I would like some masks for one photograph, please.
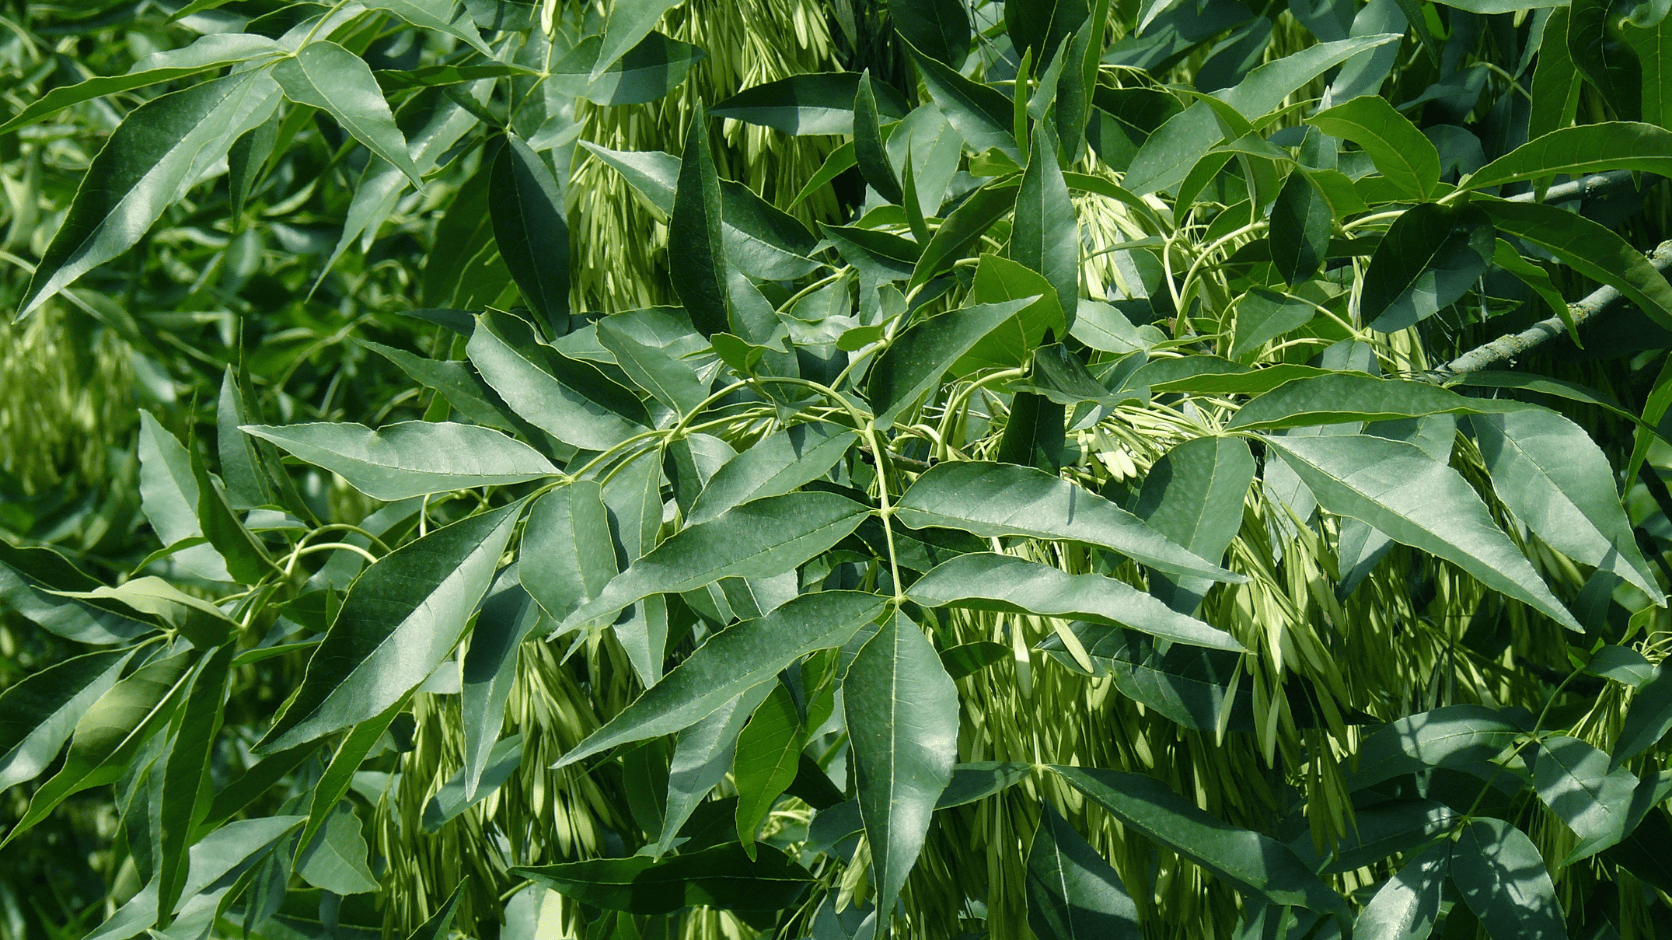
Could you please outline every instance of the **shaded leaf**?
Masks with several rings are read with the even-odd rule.
[[[1145,775],[1103,769],[1055,766],[1053,770],[1133,830],[1182,855],[1244,891],[1256,893],[1278,904],[1297,905],[1324,912],[1342,908],[1343,900],[1306,868],[1288,847],[1261,834],[1231,826],[1198,809],[1193,802],[1173,792],[1163,783]]]
[[[1009,250],[1011,259],[1043,275],[1050,284],[1065,313],[1068,327],[1072,328],[1079,295],[1080,263],[1080,240],[1076,216],[1057,158],[1056,144],[1048,134],[1036,133],[1033,138],[1032,152],[1018,191]]]
[[[726,248],[721,225],[722,206],[719,179],[710,148],[706,117],[701,107],[693,109],[684,147],[669,225],[669,243],[681,247],[670,254],[669,274],[672,285],[699,333],[706,337],[729,329],[729,309],[726,286]]]
[[[1081,940],[1085,938],[1139,938],[1136,907],[1115,870],[1047,803],[1029,851],[1027,884],[1029,925],[1040,940]]]
[[[1532,763],[1533,786],[1541,801],[1567,824],[1580,840],[1562,863],[1568,865],[1618,843],[1635,823],[1631,812],[1634,792],[1639,782],[1636,776],[1623,768],[1611,769],[1609,754],[1574,738],[1558,735],[1541,740]]]
[[[569,235],[561,192],[547,164],[521,138],[509,134],[493,163],[489,186],[489,201],[495,241],[524,298],[543,324],[548,336],[559,336],[569,331]]]
[[[1659,324],[1672,326],[1672,285],[1644,256],[1613,231],[1576,213],[1541,203],[1481,200],[1481,205],[1499,229],[1542,247],[1579,273],[1615,288]]]
[[[1489,774],[1495,772],[1489,761],[1508,748],[1525,729],[1521,717],[1478,705],[1456,705],[1408,716],[1389,723],[1365,738],[1359,749],[1358,767],[1347,780],[1351,789],[1371,786],[1400,775],[1437,767]]]
[[[1353,937],[1363,940],[1420,940],[1429,936],[1438,915],[1443,885],[1450,859],[1451,846],[1442,841],[1404,864],[1394,876],[1384,883],[1361,912],[1354,925]]]
[[[1542,856],[1526,835],[1501,819],[1481,818],[1470,823],[1452,846],[1449,875],[1470,908],[1491,936],[1525,938],[1529,940],[1564,940],[1568,936],[1563,915]]]
[[[853,133],[854,105],[861,75],[853,72],[824,72],[799,74],[745,89],[713,106],[709,111],[716,116],[770,127],[791,135],[848,134]],[[873,82],[879,113],[894,118],[902,117],[908,109],[900,94],[886,83]]]
[[[467,346],[468,355],[484,379],[518,416],[564,443],[585,450],[603,451],[642,431],[650,421],[639,399],[591,364],[563,354],[538,340],[529,324],[509,314],[490,311],[479,315]]]
[[[1421,203],[1398,217],[1377,246],[1362,284],[1359,318],[1376,330],[1391,332],[1408,327],[1457,301],[1474,285],[1490,264],[1495,252],[1495,232],[1486,214],[1471,204]]]
[[[574,862],[528,868],[511,868],[511,873],[581,902],[609,910],[625,911],[636,914],[665,914],[697,904],[724,910],[773,911],[794,905],[812,882],[812,875],[775,850],[761,853],[758,859],[748,859],[740,845],[733,843],[659,860],[644,856]]]
[[[738,795],[735,817],[737,837],[752,858],[755,853],[755,838],[773,805],[795,779],[804,736],[794,699],[782,684],[775,684],[738,737],[733,766],[733,775]]]
[[[1293,285],[1309,280],[1317,271],[1327,252],[1331,225],[1334,215],[1327,199],[1308,174],[1297,169],[1289,174],[1272,208],[1269,230],[1273,262],[1286,283]],[[1237,346],[1243,348],[1255,345],[1244,339],[1241,327],[1242,309],[1239,305]],[[1305,315],[1310,318],[1312,311],[1308,308]],[[1233,358],[1240,354],[1233,348]]]
[[[968,12],[962,0],[889,0],[888,11],[895,28],[903,39],[926,55],[955,69],[961,67],[969,51],[972,33]]]
[[[1256,467],[1245,441],[1235,438],[1195,438],[1174,447],[1153,464],[1145,478],[1133,514],[1170,539],[1207,560],[1221,559],[1241,525],[1243,502],[1254,479]],[[1191,613],[1212,583],[1197,579],[1171,579],[1158,576],[1151,583],[1151,593],[1180,613]]]
[[[577,608],[597,598],[607,583],[619,573],[602,489],[596,481],[580,480],[544,493],[531,507],[523,532],[518,568],[521,583],[551,618],[561,620]]]

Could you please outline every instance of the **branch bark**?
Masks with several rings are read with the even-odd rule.
[[[1443,381],[1451,377],[1482,371],[1527,353],[1567,330],[1561,317],[1549,317],[1516,334],[1508,334],[1474,349],[1428,373],[1430,380]],[[1569,312],[1577,327],[1613,308],[1622,297],[1617,290],[1605,285],[1578,301],[1569,305]],[[1664,272],[1672,263],[1672,239],[1663,243],[1646,256],[1657,270]]]

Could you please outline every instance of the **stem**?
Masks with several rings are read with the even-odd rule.
[[[945,442],[950,436],[950,423],[953,417],[975,391],[993,382],[1026,376],[1028,371],[1027,367],[1019,367],[991,373],[973,382],[958,391],[949,401],[944,411],[938,429],[939,441],[938,456],[945,458],[948,454],[948,447]]]
[[[1450,377],[1482,371],[1525,354],[1567,330],[1562,318],[1553,316],[1540,321],[1520,333],[1506,335],[1476,348],[1428,373],[1427,377],[1433,381],[1442,381]],[[1575,328],[1611,309],[1621,297],[1620,292],[1611,286],[1605,285],[1568,307]],[[1672,263],[1672,240],[1664,242],[1647,255],[1647,260],[1656,270],[1664,272]]]

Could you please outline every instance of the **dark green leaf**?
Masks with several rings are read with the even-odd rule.
[[[1570,4],[1566,39],[1569,56],[1579,73],[1598,90],[1620,120],[1637,121],[1641,117],[1643,69],[1635,51],[1624,39],[1619,21],[1623,10],[1633,4],[1624,0],[1575,0]]]
[[[955,765],[950,781],[936,802],[936,809],[945,809],[974,803],[1001,792],[1029,778],[1033,773],[1034,765],[1026,763],[989,761]]]
[[[1309,280],[1318,269],[1326,253],[1334,214],[1325,196],[1308,174],[1298,169],[1290,173],[1272,208],[1269,230],[1273,262],[1286,283],[1293,285]],[[1243,338],[1241,328],[1241,310],[1239,306],[1238,346],[1254,345]],[[1233,349],[1233,357],[1240,355]]]
[[[176,709],[196,658],[189,650],[153,660],[116,683],[78,717],[68,751],[57,773],[32,794],[27,810],[0,843],[1,848],[45,818],[61,801],[82,790],[115,782],[128,770],[127,765],[152,736],[165,728]]]
[[[1356,55],[1401,40],[1401,34],[1384,32],[1317,44],[1275,59],[1254,69],[1233,85],[1215,92],[1215,97],[1223,100],[1249,121],[1257,121],[1282,106],[1285,100],[1322,74]]]
[[[459,774],[459,796],[464,804],[479,798],[478,784],[495,760],[491,753],[498,748],[509,694],[515,680],[521,643],[540,623],[540,609],[515,579],[520,573],[521,563],[528,560],[525,555],[517,566],[506,569],[485,597],[460,668],[461,688],[460,708],[464,740],[464,765]]]
[[[279,426],[244,426],[244,432],[272,443],[303,460],[338,474],[370,497],[389,501],[471,487],[520,482],[552,475],[558,472],[545,458],[526,445],[489,428],[461,424],[414,421],[390,425],[375,431],[356,423],[314,423]]]
[[[1497,937],[1515,937],[1527,940],[1566,940],[1568,935],[1563,914],[1541,854],[1525,834],[1501,819],[1482,818],[1471,821],[1451,848],[1450,875],[1467,904],[1490,935]]]
[[[1238,666],[1237,654],[1181,644],[1172,645],[1163,652],[1148,634],[1099,623],[1074,622],[1070,627],[1096,668],[1096,674],[1109,677],[1119,692],[1185,727],[1203,731],[1216,731],[1221,727],[1223,711],[1233,705],[1229,685]],[[1040,648],[1064,666],[1077,670],[1081,668],[1063,644],[1059,635],[1048,637]]]
[[[1360,319],[1378,331],[1391,332],[1403,329],[1454,303],[1476,284],[1494,256],[1495,234],[1489,217],[1474,205],[1422,203],[1399,216],[1377,246],[1361,288]]]
[[[991,641],[976,641],[944,649],[940,654],[943,666],[951,678],[960,679],[973,674],[1010,656],[1012,651],[1009,646]]]
[[[300,688],[257,747],[263,753],[273,753],[379,716],[424,681],[452,650],[489,585],[523,506],[517,503],[439,529],[387,555],[366,569],[352,585],[335,622],[310,660]]]
[[[71,734],[79,717],[114,685],[135,649],[117,649],[88,653],[58,662],[16,681],[0,693],[0,792],[37,776],[49,766]]]
[[[520,581],[550,617],[560,620],[576,609],[597,598],[607,583],[618,574],[610,527],[601,487],[595,481],[581,480],[545,493],[532,506],[524,530],[518,566]]]
[[[265,121],[278,103],[278,89],[266,70],[250,70],[197,84],[178,92],[153,99],[131,112],[91,162],[66,216],[36,268],[18,309],[24,315],[91,269],[113,259],[137,243],[168,206],[179,201],[196,180],[226,154],[236,137]]]
[[[1072,328],[1079,293],[1080,261],[1080,241],[1076,215],[1057,159],[1056,144],[1048,134],[1036,133],[1033,138],[1032,152],[1018,191],[1009,250],[1011,259],[1043,275],[1050,284],[1065,313],[1068,327]]]
[[[1316,308],[1300,299],[1261,288],[1253,288],[1238,301],[1230,358],[1243,360],[1264,344],[1306,324],[1316,315]]]
[[[662,98],[683,81],[691,66],[705,58],[707,54],[700,48],[653,31],[646,35],[622,57],[593,76],[603,41],[597,36],[587,36],[552,66],[552,85],[567,94],[584,97],[595,104],[605,106],[648,103]]]
[[[956,757],[959,725],[959,701],[956,687],[946,674],[932,645],[918,625],[898,610],[854,658],[843,683],[846,717],[857,774],[858,799],[872,855],[872,877],[878,909],[890,910],[922,848],[935,804],[951,778]]]
[[[867,391],[878,428],[890,428],[899,417],[938,387],[941,377],[983,337],[1015,316],[1035,298],[972,306],[917,323],[900,334],[884,351],[870,370]]]
[[[1373,896],[1355,922],[1353,934],[1355,940],[1417,940],[1428,937],[1438,916],[1443,885],[1450,859],[1451,846],[1442,841],[1404,864]]]
[[[817,650],[842,646],[862,625],[872,622],[883,611],[883,597],[853,592],[831,591],[802,595],[760,618],[737,624],[714,635],[661,680],[567,754],[555,766],[562,767],[621,744],[672,733],[694,724],[743,692],[769,680],[799,658]]]
[[[468,355],[485,380],[520,417],[566,444],[585,450],[603,451],[641,432],[650,421],[640,400],[590,363],[566,356],[538,340],[529,324],[509,314],[490,311],[480,314],[467,346]]]
[[[987,553],[973,553],[953,558],[924,575],[909,588],[908,595],[914,602],[930,607],[950,606],[1053,617],[1090,619],[1125,626],[1180,643],[1242,652],[1243,646],[1230,634],[1167,608],[1164,604],[1118,580],[1096,574],[1070,575],[1056,568],[1012,556]]]
[[[879,119],[873,81],[868,70],[859,79],[854,105],[853,136],[856,161],[867,182],[886,202],[898,204],[902,202],[901,185],[886,151]]]
[[[1086,20],[1090,10],[1088,0],[1005,0],[1004,15],[1007,30],[1019,55],[1024,50],[1032,50],[1035,65],[1042,67],[1070,33]]]
[[[446,940],[450,935],[450,928],[458,907],[459,901],[469,880],[461,878],[451,894],[434,913],[421,924],[408,936],[408,940]]]
[[[1065,440],[1065,406],[1030,392],[1018,391],[1013,397],[1010,412],[996,457],[1001,462],[1033,467],[1052,474],[1058,473],[1064,464]]]
[[[1029,851],[1027,887],[1030,928],[1042,940],[1088,940],[1092,938],[1140,938],[1136,906],[1117,873],[1073,827],[1047,803]]]
[[[1339,372],[1297,378],[1259,396],[1243,407],[1227,426],[1246,429],[1272,429],[1334,424],[1352,421],[1382,421],[1436,414],[1468,414],[1505,408],[1489,400],[1467,398],[1425,382],[1385,379],[1358,372]]]
[[[1318,127],[1327,134],[1353,142],[1369,155],[1382,175],[1404,193],[1424,199],[1429,197],[1439,180],[1441,168],[1438,152],[1432,143],[1385,99],[1374,95],[1365,95],[1332,107],[1307,119],[1307,123]]]
[[[1123,187],[1139,196],[1170,189],[1181,184],[1200,158],[1224,139],[1224,133],[1212,108],[1204,102],[1198,101],[1183,111],[1170,117],[1147,138],[1134,156],[1122,180]]]
[[[1615,742],[1611,767],[1618,767],[1625,761],[1656,746],[1672,727],[1672,672],[1656,665],[1653,677],[1638,686],[1631,700],[1623,725]]]
[[[745,723],[766,699],[777,683],[763,682],[723,702],[717,710],[679,733],[668,770],[665,808],[660,833],[652,852],[659,857],[674,844],[686,822],[711,791],[722,782],[733,766],[739,737]],[[719,827],[725,833],[735,832],[735,808],[734,804]],[[721,841],[729,841],[729,836],[722,836]]]
[[[854,104],[861,74],[850,72],[803,73],[745,89],[709,109],[714,116],[770,127],[791,135],[851,134],[853,130]],[[899,93],[885,83],[873,83],[880,96],[876,102],[880,113],[896,119],[908,110]]]
[[[1182,855],[1240,889],[1262,895],[1277,904],[1300,905],[1319,912],[1341,909],[1343,900],[1306,868],[1287,846],[1258,833],[1234,827],[1198,809],[1193,802],[1173,792],[1164,783],[1144,775],[1102,769],[1056,766],[1052,767],[1061,777],[1114,815],[1129,828]]]
[[[708,480],[687,515],[687,524],[694,525],[712,520],[733,507],[750,501],[784,494],[823,476],[839,461],[856,439],[853,431],[835,431],[823,423],[808,423],[794,426],[764,438],[721,466]]]
[[[870,510],[834,493],[796,492],[739,505],[705,523],[689,527],[664,540],[606,586],[601,595],[568,615],[560,627],[563,631],[613,613],[652,594],[685,592],[727,577],[769,578],[794,569],[806,560],[830,548],[853,531]]]
[[[1642,589],[1657,604],[1664,603],[1664,595],[1638,549],[1615,488],[1614,475],[1606,457],[1584,430],[1556,413],[1538,408],[1490,415],[1474,415],[1470,420],[1495,490],[1511,511],[1549,546],[1587,565],[1604,568]]]
[[[805,738],[794,699],[782,684],[774,684],[770,693],[738,737],[733,766],[733,776],[738,795],[735,817],[737,835],[749,856],[754,857],[756,835],[776,801],[795,779],[799,757]]]
[[[272,69],[272,76],[290,100],[322,110],[331,115],[339,125],[378,157],[400,169],[420,190],[423,185],[422,177],[408,152],[408,146],[370,69],[360,57],[334,42],[321,40],[308,43],[293,56],[279,61]]]
[[[1153,464],[1144,481],[1133,513],[1171,540],[1210,560],[1222,557],[1241,525],[1243,502],[1255,476],[1255,464],[1245,442],[1236,438],[1197,438],[1178,445]],[[1208,589],[1210,583],[1197,579],[1172,580],[1157,576],[1158,583],[1152,583],[1151,593],[1180,613],[1191,613]]]
[[[1019,164],[1024,159],[1013,133],[1013,103],[996,89],[965,77],[950,67],[908,44],[907,45],[933,101],[967,143],[978,153],[996,149]]]
[[[239,581],[248,584],[258,584],[277,570],[262,543],[253,536],[234,512],[219,481],[210,476],[199,453],[194,447],[188,454],[197,486],[198,499],[195,510],[205,537],[226,562],[228,571]]]
[[[1355,824],[1320,871],[1325,874],[1338,874],[1375,864],[1401,852],[1407,852],[1427,843],[1437,836],[1453,828],[1460,814],[1444,804],[1430,800],[1394,799],[1355,811]],[[1309,852],[1311,840],[1309,834],[1296,841],[1305,843]]]
[[[937,275],[950,268],[974,246],[978,245],[982,236],[988,232],[995,222],[1015,206],[1020,181],[1002,180],[983,187],[971,194],[943,221],[922,251],[913,271],[908,287],[915,288],[927,283]]]
[[[361,830],[361,824],[348,804],[340,804],[329,816],[319,832],[300,853],[296,861],[296,874],[309,884],[335,894],[346,895],[376,891],[379,886],[367,863],[368,847]]]
[[[522,294],[551,337],[569,332],[569,236],[560,189],[547,164],[522,139],[510,134],[495,159],[489,185],[489,198],[495,241]]]
[[[1532,763],[1533,785],[1541,801],[1568,825],[1579,840],[1562,864],[1568,865],[1618,843],[1634,824],[1631,812],[1634,792],[1639,782],[1636,776],[1624,768],[1611,769],[1609,754],[1574,738],[1558,735],[1541,740]]]
[[[924,473],[902,498],[896,510],[902,521],[912,527],[939,526],[964,530],[981,537],[1016,535],[1084,542],[1127,555],[1140,562],[1168,572],[1237,583],[1245,579],[1191,554],[1113,503],[1074,484],[1035,469],[995,463],[962,461],[939,464]]]
[[[645,856],[572,862],[532,868],[512,868],[511,873],[588,905],[637,914],[664,914],[697,904],[724,910],[771,911],[792,906],[812,881],[812,876],[776,850],[761,853],[759,859],[750,860],[739,845],[733,843],[661,860]]]
[[[1574,212],[1545,204],[1482,200],[1481,204],[1499,229],[1546,249],[1579,273],[1615,288],[1659,324],[1672,326],[1672,285],[1644,256],[1613,231]]]
[[[1650,124],[1621,122],[1606,122],[1562,129],[1540,137],[1493,161],[1469,176],[1463,185],[1472,189],[1518,181],[1544,178],[1560,173],[1576,176],[1620,169],[1632,169],[1672,177],[1672,132]]]
[[[685,142],[669,226],[669,243],[681,247],[670,255],[670,277],[672,285],[698,331],[705,336],[730,329],[725,276],[727,265],[721,222],[722,206],[719,179],[710,148],[706,117],[701,107],[693,109]]]
[[[236,644],[226,644],[206,657],[195,672],[178,717],[174,743],[165,762],[162,783],[159,842],[160,863],[155,876],[160,910],[173,910],[187,878],[188,849],[195,828],[208,808],[211,791],[210,769],[215,742],[221,728],[228,678]]]
[[[424,831],[434,832],[498,790],[520,766],[522,751],[522,738],[520,734],[513,734],[493,743],[491,748],[484,752],[480,768],[464,767],[446,782],[426,804],[424,811]],[[504,704],[501,700],[500,705],[502,721]]]
[[[926,55],[955,69],[960,68],[969,52],[972,34],[968,11],[961,0],[889,0],[888,10],[895,28],[904,40]]]
[[[1606,645],[1594,653],[1585,669],[1588,674],[1606,678],[1634,688],[1639,688],[1655,675],[1655,668],[1641,653],[1629,647]]]
[[[1395,540],[1454,562],[1490,588],[1534,607],[1567,628],[1583,632],[1581,627],[1550,591],[1529,562],[1494,523],[1477,495],[1454,469],[1433,460],[1412,444],[1368,435],[1268,436],[1266,444],[1276,450],[1329,512],[1362,520]]]
[[[1520,717],[1483,706],[1457,704],[1405,717],[1389,723],[1365,738],[1359,750],[1358,768],[1347,780],[1351,789],[1361,789],[1404,774],[1441,767],[1491,775],[1494,770],[1490,760],[1507,749],[1525,729]]]

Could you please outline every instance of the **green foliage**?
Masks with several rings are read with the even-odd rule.
[[[0,295],[19,318],[0,330],[0,936],[815,937],[1656,937],[1672,914],[1667,615],[1672,317],[1664,64],[1671,22],[1665,2],[1328,2],[1255,9],[1234,0],[930,2],[392,0],[340,6],[204,1],[75,9],[25,3],[3,17]]]

